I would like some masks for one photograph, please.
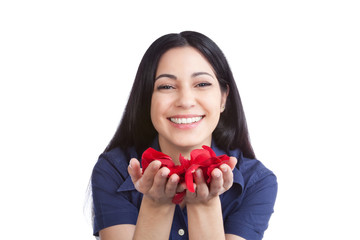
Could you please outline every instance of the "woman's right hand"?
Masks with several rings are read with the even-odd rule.
[[[177,174],[173,174],[168,178],[170,171],[166,166],[161,168],[161,162],[157,160],[151,162],[143,174],[138,159],[132,158],[129,163],[128,170],[135,188],[140,192],[144,194],[144,197],[148,197],[150,199],[156,204],[172,204],[172,199],[177,192],[178,184],[180,178]]]

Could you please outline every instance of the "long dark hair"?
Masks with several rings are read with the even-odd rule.
[[[178,34],[167,34],[157,39],[148,49],[141,60],[123,116],[119,126],[115,134],[106,148],[105,152],[117,147],[127,150],[134,146],[139,155],[150,146],[157,134],[150,117],[150,108],[156,72],[159,61],[162,55],[171,48],[189,46],[194,48],[201,52],[211,65],[219,82],[222,91],[229,89],[229,94],[226,103],[225,109],[221,114],[219,122],[213,133],[213,139],[218,147],[226,151],[233,149],[240,148],[244,156],[250,158],[256,158],[250,142],[245,115],[239,93],[229,65],[224,55],[218,46],[209,38],[201,33],[190,31],[185,31]]]

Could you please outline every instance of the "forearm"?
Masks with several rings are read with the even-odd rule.
[[[144,240],[148,240],[157,239],[155,240],[169,239],[169,236],[175,209],[175,205],[171,203],[167,204],[156,204],[150,199],[144,196],[141,205],[135,230],[134,238],[133,239],[137,240],[139,239]]]
[[[224,231],[221,204],[219,197],[215,197],[209,201],[205,204],[196,203],[192,204],[187,204],[188,225],[189,235],[189,239],[194,240],[203,239],[212,240],[210,239],[218,240],[225,239],[225,235]]]

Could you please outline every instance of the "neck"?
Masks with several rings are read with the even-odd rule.
[[[182,146],[176,146],[170,143],[164,139],[160,138],[159,137],[159,141],[160,151],[167,155],[171,157],[173,161],[176,165],[180,165],[179,158],[180,153],[184,158],[190,159],[190,154],[192,150],[197,149],[201,149],[203,144],[198,145],[200,146],[186,146],[180,147]],[[204,145],[208,145],[210,144],[206,144]]]
[[[171,157],[173,161],[176,165],[180,165],[179,158],[180,154],[184,157],[188,159],[190,159],[190,154],[192,150],[196,148],[191,149],[189,148],[176,148],[168,144],[162,144],[159,142],[161,152]]]

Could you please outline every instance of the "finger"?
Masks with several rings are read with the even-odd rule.
[[[134,183],[138,181],[142,176],[140,165],[139,161],[135,158],[132,158],[129,163],[128,170],[130,176],[133,182]]]
[[[232,171],[234,169],[237,163],[237,158],[233,157],[230,157],[229,162],[228,163]]]
[[[146,169],[143,175],[139,181],[137,181],[135,187],[142,192],[146,192],[151,188],[153,184],[154,178],[159,169],[161,165],[161,162],[157,160],[151,162]]]
[[[154,178],[153,184],[151,189],[152,193],[158,195],[158,196],[166,194],[165,193],[165,188],[167,180],[168,174],[169,176],[170,171],[167,167],[163,167],[157,172]]]
[[[222,172],[220,169],[216,168],[211,172],[212,179],[210,185],[210,195],[215,196],[219,195],[221,192],[223,185],[223,181]]]
[[[197,186],[194,182],[193,185],[195,190],[196,191],[192,192],[187,189],[186,192],[186,199],[192,199],[196,198],[197,194]]]
[[[184,191],[188,188],[186,188],[186,184],[185,183],[182,183],[178,184],[176,189],[176,193],[179,193]]]
[[[202,170],[201,169],[197,169],[195,173],[195,182],[197,187],[196,190],[196,197],[199,198],[205,199],[208,195],[209,193],[209,189],[205,181]]]
[[[232,186],[233,182],[233,173],[229,165],[225,164],[222,164],[220,167],[221,172],[222,170],[223,180],[223,186],[225,190],[227,190]]]
[[[180,177],[176,174],[174,174],[170,176],[165,188],[165,195],[169,197],[173,197],[176,194],[178,186],[178,181],[179,183]]]

